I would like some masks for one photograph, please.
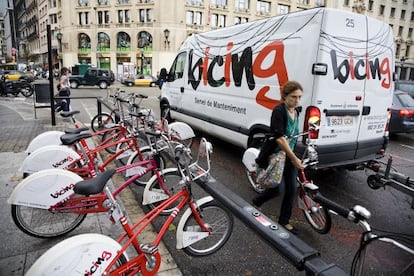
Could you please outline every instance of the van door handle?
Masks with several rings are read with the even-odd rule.
[[[180,87],[180,92],[183,93],[184,93],[184,87]]]
[[[370,106],[363,106],[362,111],[362,115],[369,115],[370,113]]]

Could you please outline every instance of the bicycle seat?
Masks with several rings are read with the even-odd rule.
[[[65,134],[60,137],[60,139],[63,145],[71,145],[77,142],[81,139],[93,137],[92,136],[90,133],[80,133],[78,134]]]
[[[87,196],[101,193],[109,179],[116,173],[116,169],[109,169],[104,172],[91,179],[81,181],[75,184],[73,189],[76,194],[79,194]]]
[[[78,134],[84,131],[86,131],[90,129],[86,127],[81,127],[83,128],[71,128],[64,130],[65,134]]]
[[[70,117],[76,114],[79,114],[80,112],[79,110],[76,110],[72,111],[64,111],[60,112],[60,114],[61,116],[66,118],[69,117]]]

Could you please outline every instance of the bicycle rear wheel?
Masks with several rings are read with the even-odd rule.
[[[103,146],[106,144],[114,143],[125,137],[125,135],[121,134],[120,130],[116,129],[108,131],[107,132],[106,130],[102,136],[101,144],[99,145]],[[110,154],[115,154],[116,150],[117,150],[118,144],[115,144],[115,145],[108,147],[105,148],[105,152],[106,151]],[[127,145],[121,145],[120,144],[120,148],[121,148]]]
[[[182,179],[177,169],[176,171],[170,171],[162,174],[161,176],[165,190],[162,187],[157,177],[153,182],[147,184],[149,191],[157,194],[161,194],[166,195],[164,199],[151,203],[147,205],[150,209],[154,209],[158,206],[168,198],[181,190],[179,184]],[[161,212],[162,215],[170,215],[178,203],[176,204],[171,204],[168,209]]]
[[[91,121],[91,128],[93,132],[97,132],[106,128],[104,127],[109,124],[113,124],[115,121],[111,115],[106,113],[99,113],[101,114],[97,114]]]
[[[140,159],[139,154],[136,154],[133,158],[129,164],[131,164],[149,159],[155,157],[152,150],[150,148],[146,148],[146,149],[141,150],[142,160]],[[134,181],[135,184],[138,185],[142,186],[146,186],[151,177],[154,175],[154,171],[149,171]],[[166,162],[165,157],[159,154],[158,156],[159,158],[159,170],[163,170],[166,166]]]
[[[234,220],[230,211],[214,200],[199,206],[200,215],[203,221],[212,231],[207,237],[182,249],[189,255],[194,256],[206,256],[214,253],[224,246],[224,245],[230,237],[233,229]],[[203,231],[197,222],[193,214],[191,214],[184,223],[184,232],[192,232]]]
[[[14,222],[19,229],[28,235],[39,238],[48,238],[59,237],[72,231],[78,227],[86,217],[86,214],[79,214],[67,212],[52,212],[48,210],[12,204],[11,209],[12,217]]]
[[[245,170],[247,178],[249,182],[250,186],[255,192],[260,193],[262,193],[266,190],[260,186],[256,181],[256,179],[257,175],[255,171],[254,172],[250,172],[247,168]]]
[[[311,197],[305,194],[303,198],[299,198],[299,200],[306,201],[307,204],[303,203],[306,206],[310,207],[302,210],[306,220],[315,231],[321,234],[325,234],[329,232],[331,228],[332,221],[328,210],[327,209],[311,199]]]

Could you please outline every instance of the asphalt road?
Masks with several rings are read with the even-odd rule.
[[[226,245],[217,253],[208,257],[198,258],[187,256],[184,252],[175,250],[175,232],[171,231],[164,240],[184,275],[305,275],[305,272],[300,272],[252,231],[236,219],[232,236]],[[340,203],[350,207],[356,204],[363,205],[371,211],[372,215],[370,222],[374,228],[389,231],[414,235],[414,209],[410,208],[412,202],[412,198],[392,188],[374,190],[370,189],[366,183],[367,176],[373,172],[368,171],[344,171],[327,171],[318,175],[315,181],[323,194]],[[300,230],[298,237],[320,252],[323,259],[329,263],[334,263],[344,270],[348,272],[359,244],[360,234],[360,228],[340,217],[333,216],[333,228],[329,234],[321,235],[314,232],[306,222],[299,209],[295,208],[291,222]],[[241,161],[243,149],[214,138],[203,132],[197,132],[198,137],[205,136],[213,143],[214,149],[211,175],[249,202],[255,194],[249,187]],[[387,156],[392,155],[396,169],[410,177],[414,177],[414,135],[407,135],[403,134],[392,138],[388,147]],[[153,108],[159,115],[157,98],[160,93],[158,88],[121,87],[126,91],[140,93],[150,96],[148,100],[142,101],[142,106]],[[96,114],[96,100],[75,100],[71,101],[74,109],[80,108],[86,110],[77,117],[82,121],[86,122]],[[281,201],[280,197],[263,205],[261,210],[277,222],[278,211]],[[107,91],[95,88],[72,89],[72,96],[83,95],[93,95],[106,97]],[[140,199],[142,190],[136,189],[137,198]],[[385,157],[382,161],[387,162]]]

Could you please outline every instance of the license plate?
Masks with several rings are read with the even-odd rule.
[[[327,117],[327,125],[331,127],[340,126],[352,126],[354,123],[354,118],[349,116],[344,117],[330,116],[332,117]]]

